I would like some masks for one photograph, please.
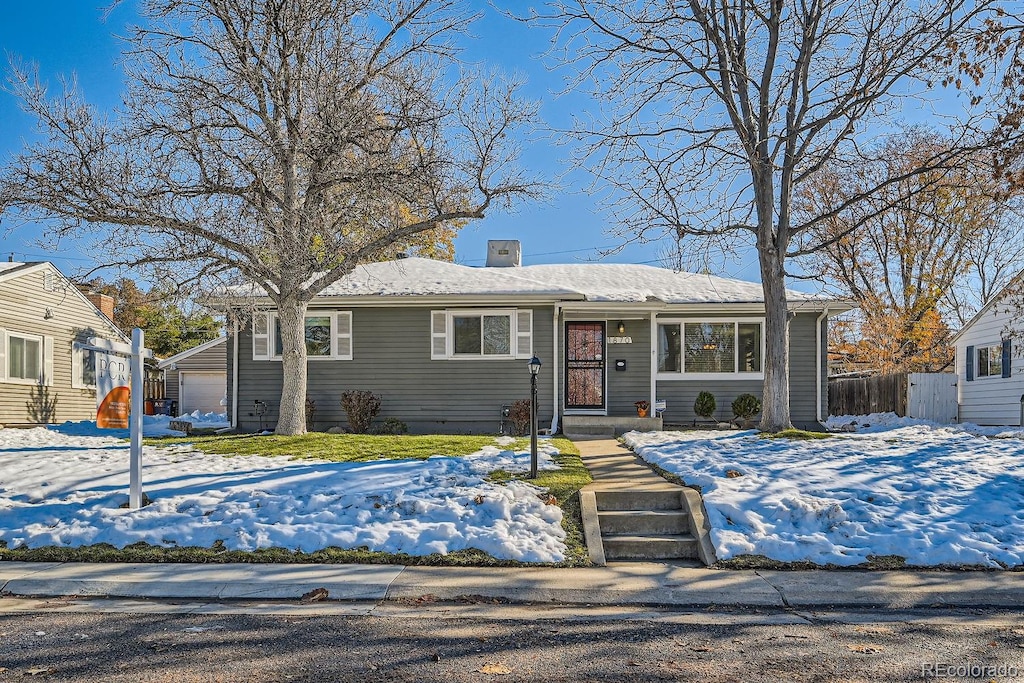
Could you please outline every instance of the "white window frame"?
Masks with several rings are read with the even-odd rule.
[[[4,347],[6,351],[4,359],[4,378],[7,383],[29,385],[48,385],[49,372],[47,372],[47,337],[40,335],[8,331],[4,332]],[[34,379],[15,377],[11,377],[10,373],[11,343],[11,338],[17,338],[38,343],[38,360],[39,376]],[[52,366],[52,359],[48,365]]]
[[[755,381],[764,379],[764,369],[766,357],[765,318],[750,317],[730,318],[657,318],[655,322],[655,334],[652,343],[653,351],[657,359],[659,339],[658,325],[680,325],[681,345],[681,371],[677,372],[673,371],[669,372],[657,371],[656,380],[682,381],[687,380],[748,380]],[[761,372],[745,372],[740,370],[738,343],[734,347],[736,369],[732,372],[686,372],[685,349],[682,345],[685,337],[685,324],[733,324],[734,339],[738,339],[738,325],[743,324],[759,324],[761,329],[760,342]]]
[[[431,311],[431,360],[484,361],[528,359],[533,356],[533,309],[501,308],[489,308],[487,309],[453,309]],[[475,318],[491,317],[507,317],[509,321],[509,354],[486,354],[482,352],[478,354],[458,354],[454,352],[455,343],[454,318]],[[444,328],[443,333],[438,324],[443,316]],[[444,352],[440,353],[442,337]]]
[[[1002,357],[1002,342],[992,344],[976,345],[974,353],[975,372],[974,375],[975,380],[982,379],[999,378],[1003,378]],[[985,374],[981,373],[982,366],[981,359],[981,351],[986,349],[990,355],[995,351],[995,356],[999,361],[999,372],[990,374],[988,365],[986,365]]]
[[[308,361],[322,361],[353,360],[354,355],[353,342],[353,318],[351,310],[315,309],[306,311],[305,318],[320,317],[329,317],[331,328],[331,355],[307,355]],[[277,341],[276,336],[279,316],[276,311],[254,314],[251,328],[253,339],[253,360],[282,361],[282,356],[276,354]],[[256,319],[261,315],[266,325],[266,334],[255,333]],[[259,354],[256,347],[258,338],[266,339],[267,355]]]
[[[97,390],[97,383],[87,384],[82,380],[82,372],[84,361],[84,356],[83,351],[92,351],[94,354],[103,350],[92,346],[78,342],[73,342],[72,347],[72,378],[71,382],[72,388]]]

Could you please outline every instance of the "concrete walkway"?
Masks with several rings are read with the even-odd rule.
[[[582,461],[590,471],[594,479],[594,484],[603,490],[630,489],[658,489],[673,486],[654,472],[637,456],[614,439],[586,439],[574,438],[573,440],[580,452]]]
[[[683,567],[667,563],[640,562],[614,563],[602,568],[559,569],[549,568],[457,568],[354,565],[208,564],[114,564],[1,562],[0,567],[0,594],[27,596],[65,596],[204,600],[297,600],[310,591],[326,587],[329,600],[372,601],[415,599],[427,596],[439,601],[481,596],[519,602],[605,605],[652,605],[684,607],[713,605],[785,608],[862,607],[901,609],[942,606],[1024,608],[1024,575],[1012,572],[980,572],[736,571]]]

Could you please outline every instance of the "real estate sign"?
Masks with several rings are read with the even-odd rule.
[[[97,427],[108,429],[128,429],[131,403],[130,380],[131,376],[129,359],[119,354],[96,352],[97,409]]]

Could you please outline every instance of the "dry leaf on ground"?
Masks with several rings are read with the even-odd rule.
[[[481,673],[496,675],[507,675],[512,673],[512,670],[507,666],[501,663],[493,662],[485,662],[478,671]]]

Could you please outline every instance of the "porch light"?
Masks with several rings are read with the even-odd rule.
[[[617,327],[618,334],[621,335],[625,334],[625,326],[623,322],[624,321],[619,321]]]
[[[537,419],[537,379],[542,363],[536,356],[533,356],[528,364],[531,380],[530,430],[531,434],[531,463],[529,479],[537,479],[538,463],[538,455],[537,434],[538,430]]]

